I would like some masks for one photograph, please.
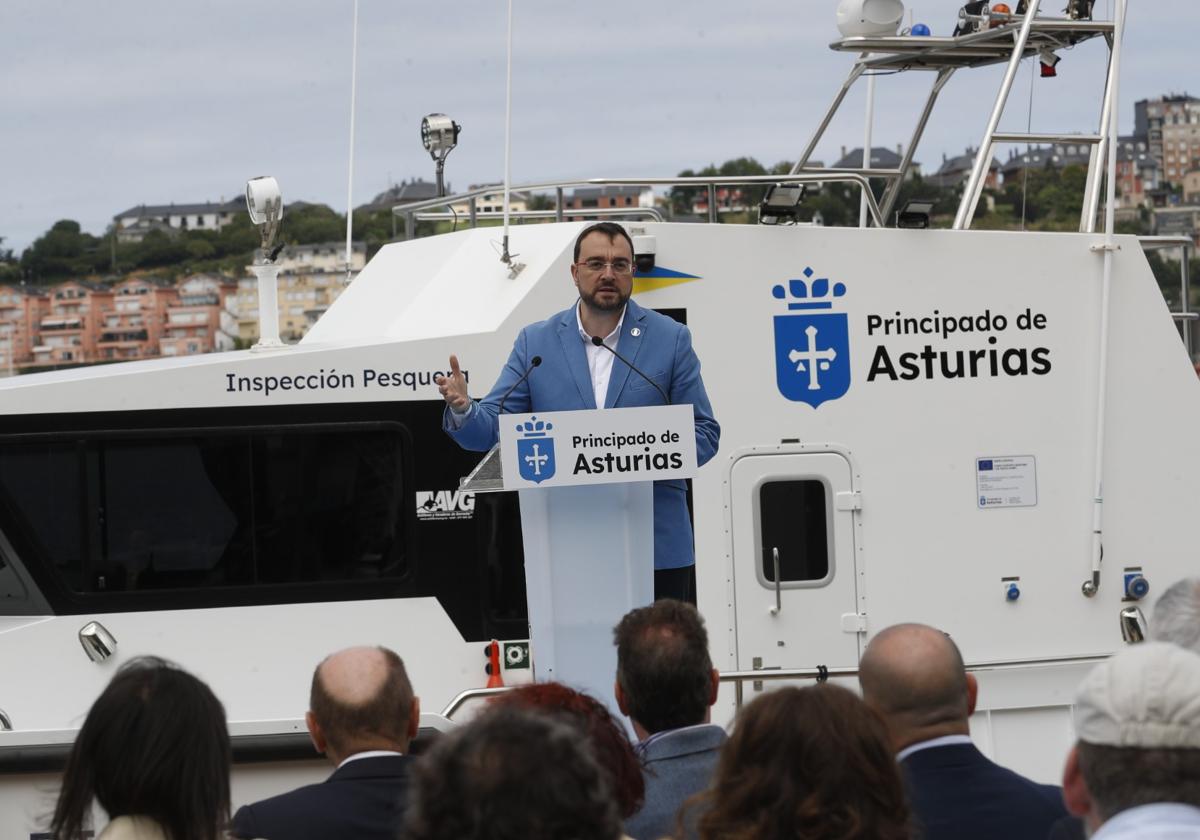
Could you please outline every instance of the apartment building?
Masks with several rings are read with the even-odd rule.
[[[189,355],[201,353],[226,351],[235,349],[238,330],[237,317],[231,308],[239,286],[234,280],[217,275],[196,274],[184,279],[177,286],[177,300],[166,307],[166,319],[159,342],[159,353],[164,356]]]
[[[139,205],[117,214],[112,218],[119,242],[141,242],[151,230],[161,230],[168,233],[192,229],[218,231],[232,220],[237,214],[246,212],[245,200],[241,197],[227,201],[184,204],[152,205]]]
[[[1143,136],[1119,137],[1116,164],[1118,208],[1135,208],[1149,205],[1150,201],[1147,194],[1159,186],[1159,173],[1158,164],[1150,151],[1148,142]]]
[[[104,314],[103,327],[95,344],[98,361],[127,360],[158,356],[160,342],[167,319],[167,309],[178,301],[179,293],[174,282],[163,278],[136,277],[123,280],[111,287],[112,310]]]
[[[1135,134],[1145,138],[1150,152],[1158,163],[1162,180],[1174,184],[1180,183],[1188,172],[1200,168],[1200,99],[1186,94],[1174,94],[1151,100],[1142,100],[1135,103]]]
[[[102,321],[112,309],[112,292],[107,286],[91,282],[71,280],[56,284],[47,290],[48,303],[42,310],[32,342],[32,354],[27,366],[35,369],[79,364],[96,361],[96,343]]]
[[[487,193],[476,198],[476,211],[482,213],[502,213],[504,209],[504,196],[502,186],[498,185],[475,184],[468,187],[468,191],[472,191],[490,186],[496,186],[496,191]],[[530,198],[529,194],[519,191],[510,191],[508,208],[510,213],[522,213],[528,210]],[[470,205],[467,200],[450,206],[458,216],[460,221],[466,221],[470,211]]]
[[[942,162],[938,169],[926,177],[924,181],[940,188],[949,189],[965,183],[972,172],[978,150],[968,147],[963,154],[951,157],[944,154]],[[999,160],[993,156],[989,164],[983,187],[989,189],[998,189],[1001,169]]]
[[[101,362],[130,360],[235,349],[238,322],[231,306],[237,290],[237,281],[217,275],[194,275],[177,282],[155,277],[130,277],[112,285],[76,280],[67,281],[48,287],[0,285],[0,376]]]
[[[18,285],[0,285],[0,375],[13,375],[19,368],[32,360],[34,342],[39,332],[41,320],[48,307],[49,296],[41,288]]]

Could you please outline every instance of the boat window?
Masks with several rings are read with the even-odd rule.
[[[67,589],[83,594],[397,579],[407,571],[403,474],[407,440],[399,424],[370,423],[333,426],[200,430],[92,436],[86,441],[0,445],[0,525],[18,536],[23,554],[54,570]]]
[[[85,553],[82,511],[82,471],[81,452],[72,441],[43,443],[11,444],[0,448],[0,506],[7,530],[27,547],[29,551],[61,575],[69,587],[74,589],[82,584],[79,560]]]
[[[825,579],[830,571],[828,532],[827,488],[822,481],[811,479],[764,482],[759,488],[760,531],[762,538],[762,574],[768,583],[775,583],[774,550],[779,552],[780,582],[817,581]]]

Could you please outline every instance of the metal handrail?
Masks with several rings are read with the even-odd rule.
[[[454,713],[467,702],[476,699],[499,695],[511,690],[514,686],[506,686],[502,687],[466,689],[458,694],[445,706],[440,715],[448,720],[452,719]]]
[[[709,195],[708,207],[709,223],[716,223],[718,213],[715,201],[716,187],[721,186],[744,185],[768,185],[780,183],[809,183],[844,182],[858,184],[866,195],[869,213],[876,226],[883,227],[883,218],[878,204],[870,188],[869,178],[895,176],[895,170],[840,170],[813,169],[806,171],[781,175],[748,175],[635,178],[599,178],[565,181],[554,181],[517,185],[510,188],[512,192],[556,191],[555,219],[561,221],[568,215],[587,215],[583,212],[571,212],[589,208],[564,208],[562,189],[598,186],[687,186],[707,188]],[[392,208],[392,213],[413,220],[418,212],[473,200],[496,192],[497,185],[489,185],[453,195],[398,205]],[[406,226],[406,238],[414,238],[411,224]]]
[[[830,668],[819,666],[811,668],[757,670],[723,672],[719,673],[719,681],[723,683],[733,683],[735,688],[735,706],[740,707],[743,703],[743,686],[745,682],[760,682],[794,680],[825,680],[831,678],[851,678],[859,676],[858,667],[838,667]],[[1089,654],[1060,657],[1018,660],[999,660],[974,663],[965,666],[966,672],[1005,670],[1011,670],[1033,667],[1047,667],[1057,665],[1098,663],[1108,658],[1109,654]]]
[[[611,208],[578,208],[562,214],[571,217],[603,217],[622,216],[645,217],[652,221],[661,222],[666,221],[658,208],[642,207]],[[556,218],[560,215],[558,210],[528,210],[524,211],[512,211],[508,214],[510,219],[523,219]],[[453,212],[426,212],[414,214],[417,221],[441,221],[456,220],[459,215]],[[492,219],[503,219],[505,214],[501,211],[476,212],[475,218],[479,220]]]
[[[1193,240],[1187,236],[1152,235],[1154,236],[1138,236],[1139,241],[1144,251],[1184,247],[1190,248],[1194,246]]]
[[[1200,314],[1189,311],[1191,281],[1190,277],[1189,252],[1195,246],[1191,237],[1181,235],[1171,236],[1143,236],[1138,238],[1143,251],[1170,249],[1178,248],[1180,252],[1180,268],[1181,272],[1180,283],[1180,311],[1170,313],[1176,322],[1188,322],[1200,319]],[[1193,350],[1192,331],[1187,323],[1183,323],[1181,329],[1182,337],[1189,360],[1192,359]]]
[[[736,706],[742,706],[742,685],[746,682],[847,678],[858,677],[858,667],[839,667],[829,668],[819,666],[810,668],[779,669],[719,672],[719,683],[734,683],[736,695]],[[1047,658],[998,660],[984,661],[968,664],[964,668],[967,672],[1004,670],[1061,665],[1099,663],[1109,658],[1109,654],[1085,654]],[[511,690],[512,686],[467,689],[456,695],[439,714],[448,720],[452,719],[454,713],[469,701],[501,694]]]

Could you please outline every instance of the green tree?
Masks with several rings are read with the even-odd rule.
[[[338,240],[345,237],[345,217],[325,205],[307,204],[288,208],[282,221],[280,238],[291,244],[308,244]]]
[[[3,243],[6,237],[0,237],[0,282],[11,282],[19,278],[20,274],[20,266],[12,250],[4,248]]]
[[[699,177],[753,175],[765,175],[770,173],[753,157],[740,157],[725,161],[720,167],[712,164],[698,171],[687,169],[679,173],[679,177]],[[693,206],[704,191],[706,187],[677,186],[672,188],[669,197],[672,212],[678,215],[687,215],[692,213]],[[737,188],[742,190],[744,201],[748,206],[758,206],[766,187],[751,186]]]
[[[67,276],[92,274],[100,257],[100,239],[82,231],[79,223],[73,220],[60,220],[45,234],[37,239],[21,256],[21,269],[36,283],[48,283]]]
[[[353,239],[367,242],[369,256],[381,246],[402,235],[402,222],[394,217],[390,209],[371,211],[360,209],[354,212],[353,221]]]
[[[1180,310],[1182,275],[1180,261],[1163,255],[1176,252],[1156,251],[1146,251],[1146,256],[1161,291],[1169,307],[1174,311]],[[1200,256],[1189,259],[1189,271],[1191,298],[1189,308],[1194,312],[1200,302]]]
[[[248,214],[239,213],[227,224],[221,228],[214,244],[216,248],[217,255],[224,258],[233,257],[243,260],[247,265],[254,251],[260,244],[260,236],[258,230],[250,221]]]
[[[181,237],[171,235],[159,230],[153,230],[148,233],[140,244],[137,254],[135,264],[137,268],[158,267],[176,264],[187,258],[188,254],[187,246]]]

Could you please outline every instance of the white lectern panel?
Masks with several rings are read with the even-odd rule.
[[[613,695],[617,656],[612,641],[612,629],[628,609],[652,603],[654,592],[653,569],[653,485],[647,482],[520,491],[531,646],[535,679],[541,681],[556,680],[586,691],[602,701],[621,719]]]

